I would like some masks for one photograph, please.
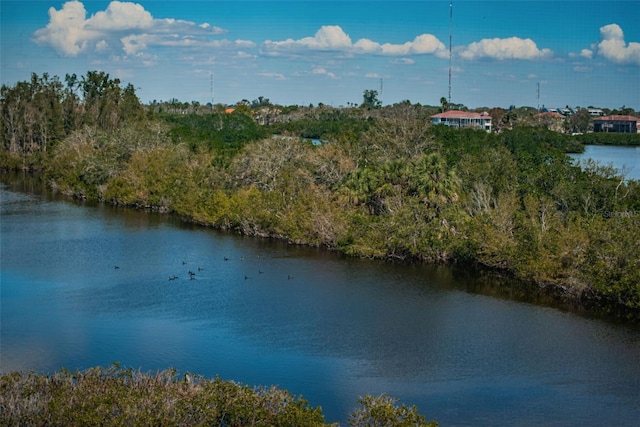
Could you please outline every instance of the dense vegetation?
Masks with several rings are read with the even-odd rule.
[[[0,135],[2,139],[2,159],[3,166],[21,167],[25,168],[38,166],[48,151],[76,130],[86,126],[105,130],[114,130],[129,123],[137,123],[144,111],[131,84],[121,87],[120,79],[110,79],[108,74],[96,71],[91,71],[79,78],[74,74],[65,76],[65,85],[57,76],[51,77],[46,73],[40,76],[34,73],[30,81],[19,82],[14,86],[2,85],[0,90],[1,102],[1,112]]]
[[[622,133],[584,133],[586,134],[576,135],[573,138],[583,144],[595,145],[599,144],[606,145],[636,146],[640,144],[640,134]]]
[[[311,407],[307,401],[275,387],[255,388],[218,378],[208,380],[196,375],[186,374],[181,380],[173,369],[151,374],[146,374],[114,365],[108,368],[94,368],[81,372],[59,371],[51,375],[38,375],[34,373],[9,373],[0,376],[0,426],[34,425],[131,426],[284,426],[315,427],[327,425],[320,407]],[[413,407],[398,405],[396,400],[386,395],[361,397],[358,402],[360,406],[353,410],[348,419],[349,426],[437,427],[437,423],[430,422]]]
[[[250,235],[269,236],[341,251],[350,255],[385,259],[479,263],[556,290],[570,297],[598,302],[637,315],[640,303],[640,184],[605,166],[589,163],[575,166],[564,152],[577,150],[575,138],[539,127],[523,126],[514,110],[506,113],[501,134],[432,126],[428,117],[438,109],[405,102],[382,108],[378,104],[340,109],[325,106],[284,108],[262,101],[242,104],[232,114],[218,108],[180,113],[144,111],[131,87],[120,89],[120,82],[100,73],[92,72],[80,79],[67,76],[67,87],[46,75],[2,89],[2,165],[6,167],[40,166],[52,188],[69,195],[122,205],[172,212],[188,220]],[[315,145],[305,138],[320,138],[324,143]]]

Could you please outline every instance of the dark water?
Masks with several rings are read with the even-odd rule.
[[[164,216],[100,206],[86,206],[3,187],[0,194],[1,282],[0,371],[31,370],[51,372],[63,367],[74,370],[120,362],[123,366],[150,371],[170,367],[254,385],[279,385],[323,408],[327,421],[344,423],[359,395],[389,393],[444,426],[457,425],[491,426],[538,425],[567,426],[601,425],[636,426],[640,417],[640,329],[636,326],[610,323],[547,307],[469,292],[465,289],[485,288],[487,279],[468,271],[347,259],[319,250],[295,247],[278,242],[241,237],[185,225]],[[189,280],[188,270],[195,271],[195,280]]]
[[[581,161],[588,159],[594,160],[605,166],[612,166],[625,174],[626,178],[631,179],[640,180],[640,146],[620,146],[598,145],[586,145],[584,153],[569,155],[575,159]]]

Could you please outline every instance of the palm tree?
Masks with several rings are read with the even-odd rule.
[[[449,108],[449,104],[446,98],[445,97],[441,97],[440,100],[442,112],[446,112]]]
[[[448,169],[446,162],[438,153],[432,153],[423,156],[412,163],[409,169],[410,188],[414,194],[420,196],[425,204],[438,208],[446,204],[458,201],[458,192],[460,188],[460,181],[453,169]]]
[[[378,214],[382,213],[380,198],[380,191],[381,184],[384,184],[384,180],[380,180],[377,174],[371,168],[365,167],[365,168],[356,170],[347,180],[342,188],[352,202],[358,205],[363,204],[367,206],[371,214]]]

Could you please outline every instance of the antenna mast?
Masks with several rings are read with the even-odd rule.
[[[382,104],[383,100],[383,80],[381,77],[380,82],[380,104]]]
[[[451,80],[452,52],[452,0],[450,0],[450,23],[449,46],[449,69],[448,76],[449,80],[448,91],[448,103],[451,104]]]
[[[540,111],[540,82],[538,82],[537,85],[537,95],[538,107],[538,111]]]

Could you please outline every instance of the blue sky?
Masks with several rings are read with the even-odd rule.
[[[142,101],[177,99],[205,103],[213,101],[228,104],[263,96],[278,104],[327,104],[337,106],[361,102],[364,89],[379,90],[384,105],[404,101],[434,105],[448,95],[449,41],[449,1],[392,1],[388,0],[344,1],[175,1],[145,0],[134,2],[102,1],[0,1],[1,31],[1,81],[6,85],[29,79],[32,72],[63,76],[68,73],[85,74],[89,70],[101,70],[135,85]],[[640,1],[465,1],[453,1],[452,84],[451,101],[472,107],[538,106],[537,86],[540,85],[540,106],[591,106],[617,108],[626,105],[640,111]]]

